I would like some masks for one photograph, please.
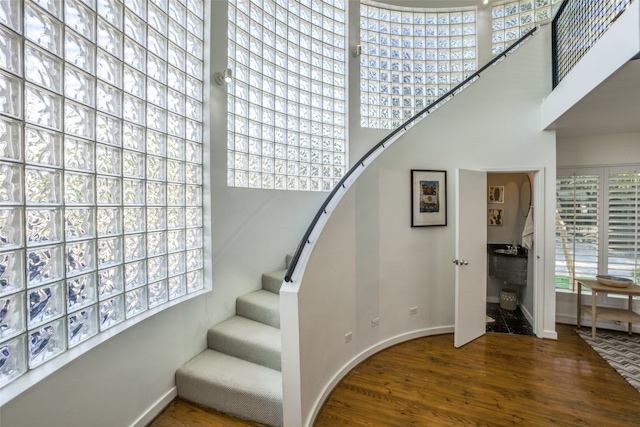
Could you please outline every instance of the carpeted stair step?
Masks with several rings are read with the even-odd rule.
[[[283,283],[286,272],[284,268],[283,270],[279,270],[268,273],[264,273],[262,276],[262,288],[269,291],[274,293],[279,294],[282,283]]]
[[[269,291],[263,290],[259,290],[254,292],[238,297],[236,301],[236,314],[243,317],[277,328],[280,328],[279,301],[279,295]]]
[[[185,399],[241,418],[252,420],[272,426],[283,426],[282,403],[282,379],[281,372],[208,349],[178,369],[176,373],[176,382],[179,396]]]
[[[207,334],[208,348],[217,351],[277,370],[281,370],[281,335],[279,329],[237,315],[212,327]]]

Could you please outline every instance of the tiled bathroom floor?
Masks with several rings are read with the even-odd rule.
[[[523,335],[534,335],[532,326],[529,323],[521,311],[519,307],[513,311],[502,309],[499,303],[487,303],[487,316],[491,317],[495,321],[491,322],[487,321],[486,326],[486,331],[489,332],[503,333]]]

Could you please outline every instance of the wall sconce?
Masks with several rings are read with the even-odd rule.
[[[214,74],[214,78],[217,84],[223,86],[221,85],[227,84],[231,82],[233,78],[232,71],[229,67],[222,72],[217,72]]]
[[[358,44],[352,51],[353,57],[358,57],[361,55],[362,51],[362,45]]]

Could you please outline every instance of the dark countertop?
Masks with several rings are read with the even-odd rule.
[[[528,258],[528,250],[522,247],[523,246],[518,246],[518,254],[512,254],[496,253],[495,250],[498,249],[508,249],[509,244],[487,244],[487,250],[488,254],[499,256],[511,257],[515,257]]]

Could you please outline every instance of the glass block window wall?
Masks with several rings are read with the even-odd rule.
[[[563,0],[521,0],[523,1],[507,2],[492,6],[492,51],[493,55],[498,55],[536,25],[551,21]]]
[[[204,9],[203,0],[0,0],[0,213],[0,387],[74,347],[106,331],[156,307],[166,306],[203,288],[202,180]]]
[[[476,9],[444,12],[390,9],[367,4],[360,4],[360,37],[362,48],[360,65],[361,127],[391,129],[397,127],[461,82],[477,69]]]
[[[346,172],[347,161],[346,134],[346,2],[342,0],[229,0],[228,60],[235,79],[228,87],[228,131],[227,184],[232,187],[316,191],[330,191]]]

